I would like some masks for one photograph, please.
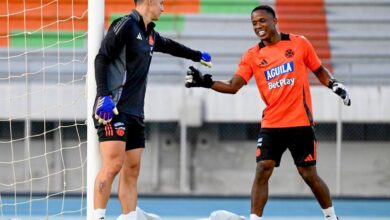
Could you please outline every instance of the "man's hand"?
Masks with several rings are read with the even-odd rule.
[[[116,116],[119,113],[113,101],[112,101],[110,96],[100,96],[98,99],[98,101],[95,113],[95,119],[97,119],[99,124],[103,123],[104,125],[108,123],[112,120],[113,116],[113,112]]]
[[[212,67],[211,56],[210,54],[206,52],[202,52],[202,54],[200,62],[201,64],[206,66],[210,68]]]
[[[193,87],[198,87],[211,88],[211,87],[214,83],[214,81],[212,79],[212,75],[208,74],[202,75],[202,74],[199,70],[192,66],[190,66],[186,76],[185,86],[188,88]]]
[[[332,89],[332,91],[341,97],[345,105],[349,106],[351,105],[351,101],[350,97],[348,93],[348,91],[345,86],[341,83],[336,81],[337,80],[331,80],[328,87]]]

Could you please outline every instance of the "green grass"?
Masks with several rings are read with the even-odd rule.
[[[201,4],[200,11],[202,13],[206,13],[210,14],[215,13],[239,14],[248,14],[248,17],[249,16],[252,9],[259,5],[261,1],[257,0],[201,0]]]
[[[58,33],[53,31],[43,32],[38,32],[27,34],[22,33],[24,32],[18,31],[13,31],[10,40],[10,47],[19,48],[23,47],[34,48],[43,48],[41,47],[50,48],[71,48],[75,47],[78,48],[82,48],[86,47],[86,36],[85,32],[78,31],[73,34],[72,32],[66,31]]]

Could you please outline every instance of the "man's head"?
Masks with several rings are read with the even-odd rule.
[[[139,11],[144,18],[145,19],[149,21],[155,21],[159,19],[161,14],[164,10],[164,6],[163,5],[164,1],[162,0],[134,0],[134,2],[136,6],[137,11]]]
[[[275,12],[270,6],[266,5],[260,5],[253,9],[251,14],[251,18],[253,29],[255,33],[261,40],[265,40],[266,41],[272,38],[277,32],[276,28],[277,20]]]

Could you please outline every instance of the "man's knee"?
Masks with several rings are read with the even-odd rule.
[[[135,179],[137,179],[140,173],[140,163],[130,163],[125,165],[127,166],[123,167],[123,174],[124,174],[126,178]]]
[[[270,177],[275,166],[275,162],[271,160],[262,160],[264,161],[259,161],[257,164],[256,170],[256,174],[255,181],[268,181],[268,180]]]
[[[275,162],[271,160],[262,160],[257,163],[256,172],[259,173],[268,172],[272,171],[275,166]]]
[[[103,175],[109,178],[114,178],[120,171],[122,167],[122,164],[119,160],[118,162],[114,162],[108,165],[104,165],[102,169]]]
[[[318,180],[318,178],[317,173],[315,168],[311,167],[299,167],[298,170],[299,173],[306,183],[312,183]]]

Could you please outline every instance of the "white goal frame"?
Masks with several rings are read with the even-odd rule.
[[[88,61],[87,84],[87,133],[87,220],[93,220],[93,205],[94,183],[95,177],[100,166],[99,151],[96,131],[93,125],[93,120],[91,115],[96,94],[96,87],[95,76],[94,61],[100,47],[100,44],[104,35],[104,23],[105,17],[104,6],[105,0],[88,0]]]

